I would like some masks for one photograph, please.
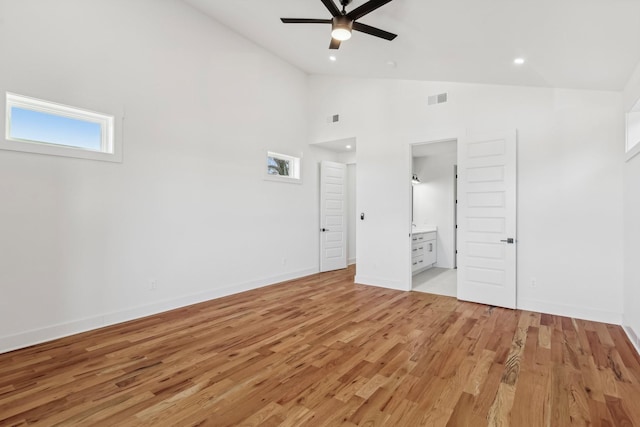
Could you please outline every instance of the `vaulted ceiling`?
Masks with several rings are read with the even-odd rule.
[[[308,73],[363,77],[390,78],[608,90],[621,90],[640,61],[640,0],[394,0],[361,19],[362,22],[400,35],[390,42],[357,32],[336,51],[329,51],[331,25],[313,24],[282,24],[279,17],[328,19],[330,14],[320,0],[182,0]],[[367,0],[353,0],[347,11],[364,4]],[[512,62],[518,56],[527,62],[519,66]],[[333,53],[336,57],[335,62],[328,59]]]

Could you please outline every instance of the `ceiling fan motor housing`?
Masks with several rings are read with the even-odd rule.
[[[353,28],[353,20],[344,15],[340,15],[342,16],[336,16],[332,18],[332,31],[336,30],[337,29],[343,29],[348,31],[351,32]]]

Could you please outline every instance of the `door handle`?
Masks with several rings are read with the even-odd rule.
[[[501,240],[499,241],[503,242],[510,244],[513,244],[514,242],[514,238],[508,238],[505,240]]]
[[[322,227],[321,231],[324,232],[331,231],[329,229],[323,228]]]

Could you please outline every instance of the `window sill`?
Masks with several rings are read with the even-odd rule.
[[[5,150],[38,154],[56,156],[76,158],[92,160],[113,162],[122,163],[122,152],[116,144],[116,153],[108,153],[77,148],[31,142],[25,142],[6,140],[0,140],[0,149]]]
[[[628,151],[626,152],[626,156],[625,161],[628,162],[640,153],[640,143],[638,143],[632,148]]]

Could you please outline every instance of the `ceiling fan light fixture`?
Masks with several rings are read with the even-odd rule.
[[[351,31],[341,28],[335,28],[337,29],[333,29],[331,34],[334,39],[338,40],[343,41],[347,40],[351,38]]]
[[[344,41],[350,39],[352,34],[353,21],[345,16],[337,16],[332,19],[332,30],[331,34],[332,38],[340,41]]]

